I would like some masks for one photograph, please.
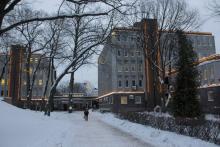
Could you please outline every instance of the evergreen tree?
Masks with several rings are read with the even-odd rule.
[[[200,116],[200,106],[199,102],[197,98],[198,78],[198,74],[199,74],[196,66],[193,66],[193,63],[198,60],[196,53],[193,50],[192,44],[186,37],[182,31],[178,31],[176,32],[178,39],[178,59],[175,66],[177,71],[178,71],[176,78],[175,90],[173,98],[173,112],[175,117],[191,117],[191,118]]]

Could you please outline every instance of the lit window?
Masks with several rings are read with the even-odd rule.
[[[43,81],[41,80],[40,79],[38,84],[41,85],[43,84]]]
[[[23,83],[25,86],[27,84],[25,80]]]
[[[38,58],[35,58],[35,63],[38,63]]]
[[[29,70],[30,75],[31,74],[32,74],[33,69],[31,67]]]
[[[121,96],[121,104],[127,104],[127,96]]]
[[[33,62],[33,58],[30,58],[30,62]]]
[[[1,83],[2,86],[5,85],[5,79],[3,79],[2,78]]]
[[[117,33],[113,31],[111,34],[113,36],[117,35],[115,34]]]
[[[135,96],[135,104],[141,104],[142,102],[141,96]]]

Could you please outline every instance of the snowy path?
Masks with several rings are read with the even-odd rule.
[[[66,112],[53,112],[50,117],[44,116],[42,112],[35,112],[33,111],[20,109],[1,101],[0,98],[0,147],[154,147],[218,147],[217,145],[194,138],[180,135],[170,132],[160,130],[147,126],[145,126],[116,118],[113,114],[103,114],[96,112],[90,112],[89,122],[84,121],[83,116],[83,112],[74,112],[70,114]]]
[[[90,111],[90,117],[88,122],[82,120],[82,112],[76,112],[72,115],[70,115],[72,121],[77,125],[78,125],[77,130],[78,133],[74,133],[74,140],[73,142],[78,145],[80,145],[83,147],[88,147],[92,146],[99,147],[152,147],[151,145],[147,144],[140,140],[132,136],[113,127],[108,125],[105,123],[99,120],[99,118],[95,116]]]

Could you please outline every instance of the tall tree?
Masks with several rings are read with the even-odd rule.
[[[192,64],[198,60],[196,53],[193,50],[193,49],[192,45],[190,41],[188,41],[186,37],[182,31],[177,31],[176,34],[178,38],[178,58],[177,62],[175,66],[178,71],[176,78],[175,90],[173,98],[173,112],[174,116],[179,117],[197,117],[201,115],[199,100],[198,102],[197,95],[197,89],[199,84],[198,81],[198,70],[196,66],[192,66],[194,65]]]
[[[68,44],[65,49],[68,53],[63,57],[67,59],[66,62],[67,66],[63,66],[63,70],[57,77],[50,89],[50,93],[48,102],[47,107],[47,113],[49,116],[53,106],[53,101],[54,95],[56,91],[56,88],[61,80],[67,75],[73,73],[77,70],[84,64],[86,63],[88,58],[96,52],[98,47],[104,43],[108,37],[115,23],[115,17],[116,12],[121,12],[121,8],[122,2],[121,0],[109,1],[99,1],[99,5],[94,5],[91,7],[90,3],[83,1],[78,2],[69,0],[68,6],[73,5],[75,9],[71,13],[67,12],[70,15],[74,14],[79,16],[75,18],[77,19],[69,20],[73,24],[70,23],[73,28],[73,31],[66,31],[71,35],[67,35],[67,38],[73,38],[73,44]],[[108,15],[97,15],[89,16],[84,14],[93,14],[110,14]],[[127,10],[122,10],[125,11]]]

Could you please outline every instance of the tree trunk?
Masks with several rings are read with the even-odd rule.
[[[26,65],[26,93],[27,103],[27,107],[30,108],[31,98],[32,96],[28,94],[32,94],[30,92],[30,73],[31,75],[30,66],[31,52],[31,48],[29,45],[27,53],[25,54],[27,54]]]

